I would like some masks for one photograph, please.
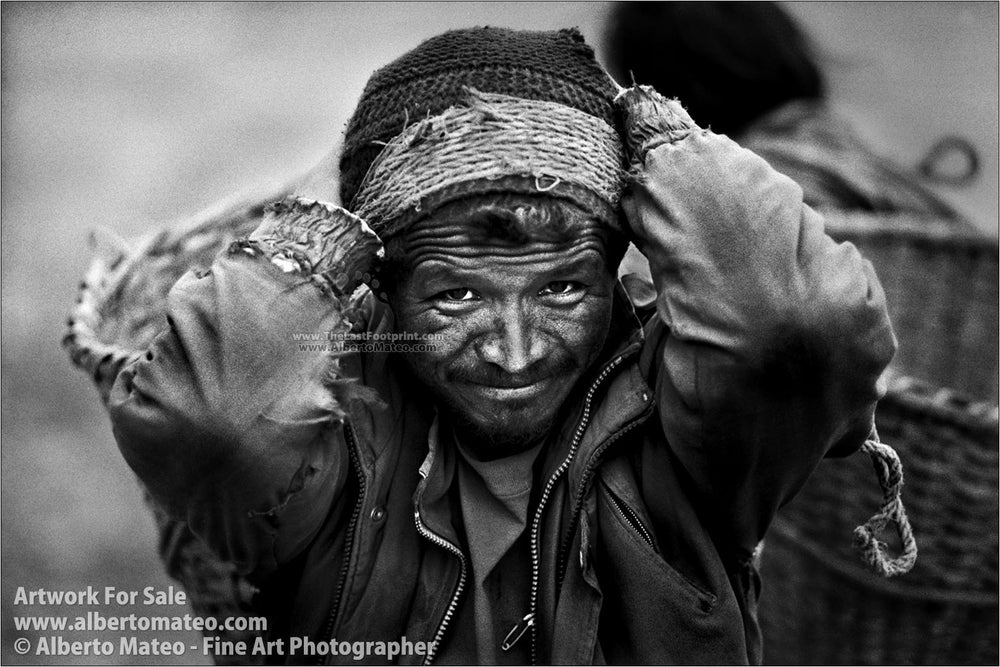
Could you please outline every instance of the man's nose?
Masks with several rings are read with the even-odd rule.
[[[537,332],[535,326],[520,308],[510,308],[503,311],[497,319],[494,332],[486,337],[480,348],[480,354],[483,360],[496,365],[509,373],[521,373],[540,360],[546,353],[547,347],[542,336]]]

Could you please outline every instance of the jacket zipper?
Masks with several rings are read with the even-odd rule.
[[[587,465],[582,476],[577,497],[570,520],[569,529],[561,545],[557,565],[557,585],[561,586],[568,563],[568,553],[574,531],[579,519],[585,499],[586,489],[593,475],[601,456],[609,447],[626,434],[644,421],[645,412],[641,417],[634,420],[621,429],[599,447],[594,453]]]
[[[633,510],[621,501],[612,492],[608,494],[614,506],[625,520],[644,540],[654,551],[658,551],[650,534],[642,523],[640,519]]]
[[[530,543],[532,574],[530,594],[530,612],[518,625],[524,624],[530,629],[531,643],[531,665],[537,665],[537,623],[536,623],[540,569],[539,538],[540,525],[544,508],[559,477],[565,473],[575,455],[591,415],[592,400],[597,390],[610,374],[629,354],[624,354],[611,361],[604,369],[591,386],[585,398],[583,412],[574,435],[568,455],[549,479],[540,498],[531,526]]]
[[[358,497],[349,522],[343,551],[344,555],[335,594],[334,601],[323,635],[329,640],[333,640],[333,631],[348,573],[357,523],[363,506],[366,487],[366,482],[360,466],[359,456],[356,450],[357,445],[352,428],[345,422],[344,433],[352,467],[355,471],[359,486]],[[316,660],[316,664],[320,664],[324,661],[320,657]]]
[[[414,516],[416,528],[420,535],[431,542],[455,555],[460,560],[460,577],[449,604],[436,632],[432,643],[423,662],[423,665],[431,665],[440,643],[451,621],[466,583],[467,573],[467,562],[464,554],[459,547],[429,530],[423,523],[418,509],[414,509]],[[421,488],[416,504],[418,508],[423,489]],[[426,471],[420,471],[421,476],[426,479]]]

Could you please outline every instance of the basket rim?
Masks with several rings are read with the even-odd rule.
[[[856,585],[889,596],[908,599],[917,602],[933,602],[947,604],[961,604],[978,607],[993,607],[1000,604],[1000,593],[994,593],[966,590],[959,590],[923,585],[912,584],[906,581],[905,577],[892,579],[875,578],[859,561],[834,557],[824,547],[800,533],[794,526],[778,517],[771,525],[764,543],[765,558],[775,535],[780,540],[784,539],[788,548],[796,549],[828,570]]]
[[[994,403],[975,399],[967,394],[908,375],[896,373],[890,369],[885,375],[888,387],[885,396],[879,401],[879,405],[890,404],[897,406],[910,413],[919,412],[924,417],[947,422],[968,432],[998,432],[1000,428],[1000,406]]]
[[[876,214],[824,209],[819,211],[824,219],[826,233],[839,240],[856,240],[875,243],[894,243],[914,245],[931,245],[941,249],[975,251],[997,255],[1000,251],[1000,239],[977,228],[955,225],[953,221],[948,221],[932,216],[921,216],[910,213],[884,213]]]

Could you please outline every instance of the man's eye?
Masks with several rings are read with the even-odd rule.
[[[471,301],[478,299],[478,295],[472,290],[468,288],[457,288],[444,291],[439,294],[438,298],[448,301],[458,301],[462,302]]]
[[[540,290],[540,294],[545,295],[565,295],[570,294],[582,287],[580,283],[573,281],[553,281]]]

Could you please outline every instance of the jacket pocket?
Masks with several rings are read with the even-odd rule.
[[[722,588],[718,594],[697,583],[663,557],[670,544],[651,532],[651,522],[645,515],[644,508],[624,502],[623,493],[616,493],[602,480],[594,486],[597,497],[597,529],[594,565],[603,595],[598,634],[601,651],[608,664],[744,664],[748,660],[740,612],[735,599]],[[644,535],[645,531],[652,539],[653,545]]]
[[[717,596],[687,577],[667,561],[662,554],[648,520],[643,517],[644,512],[630,505],[601,478],[600,483],[607,501],[607,508],[602,517],[602,528],[603,538],[625,542],[618,547],[625,547],[630,556],[629,569],[641,571],[650,584],[680,595],[680,599],[688,600],[698,612],[710,613],[718,601]],[[607,521],[610,515],[614,522]]]

